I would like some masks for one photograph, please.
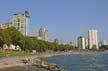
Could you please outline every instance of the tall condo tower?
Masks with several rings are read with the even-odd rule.
[[[78,36],[77,44],[79,49],[86,49],[86,38],[82,36],[80,36],[79,38]]]
[[[89,30],[88,33],[88,41],[89,49],[99,49],[98,44],[98,31],[96,30]]]
[[[40,40],[46,41],[50,41],[50,35],[47,29],[43,28],[40,28],[37,32],[37,37],[41,39]]]
[[[62,44],[61,40],[59,38],[55,38],[57,39],[54,39],[54,42],[58,44]]]
[[[29,13],[30,12],[26,11],[23,13],[17,13],[13,14],[13,19],[12,23],[17,30],[18,28],[18,32],[19,31],[25,36],[29,35],[28,34],[29,28],[30,18]]]

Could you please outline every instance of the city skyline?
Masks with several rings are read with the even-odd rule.
[[[1,6],[0,7],[1,11],[0,16],[0,24],[7,22],[13,21],[12,20],[12,14],[19,12],[22,12],[26,10],[29,11],[31,17],[30,22],[30,35],[35,35],[37,29],[41,27],[41,26],[47,28],[51,34],[51,39],[53,40],[56,36],[63,40],[63,42],[65,42],[67,43],[71,41],[75,41],[79,35],[82,35],[87,37],[87,33],[89,29],[97,29],[99,32],[99,40],[108,40],[108,34],[106,29],[108,25],[107,22],[108,24],[107,18],[108,20],[108,11],[107,7],[108,7],[107,3],[108,1],[106,0],[92,0],[88,1],[84,0],[80,1],[80,0],[77,1],[73,0],[67,0],[69,1],[63,0],[56,0],[52,1],[48,0],[32,1],[34,0],[28,1],[26,1],[30,3],[25,3],[25,1],[25,0],[19,1],[12,1],[2,0],[0,3]]]

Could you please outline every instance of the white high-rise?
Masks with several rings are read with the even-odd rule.
[[[95,48],[93,49],[99,49],[98,42],[98,31],[96,30],[89,30],[88,33],[88,41],[89,49]]]
[[[23,12],[25,13],[19,13],[13,14],[13,21],[12,22],[15,28],[19,30],[17,31],[19,31],[25,36],[29,35],[28,34],[29,27],[29,23],[30,17],[28,11]]]

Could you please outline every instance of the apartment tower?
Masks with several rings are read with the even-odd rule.
[[[23,13],[17,13],[13,14],[13,19],[12,23],[17,30],[21,32],[24,36],[27,36],[28,34],[29,28],[30,18],[29,13],[30,12],[26,11]]]
[[[81,49],[86,49],[86,38],[82,36],[80,36],[79,38],[78,36],[77,42],[78,48]]]
[[[96,30],[89,30],[88,33],[88,43],[89,49],[99,49],[98,44],[98,31]]]
[[[43,28],[40,28],[37,32],[37,37],[41,40],[46,41],[50,41],[50,35],[47,29]]]

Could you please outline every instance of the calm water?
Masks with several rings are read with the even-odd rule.
[[[52,63],[56,63],[61,66],[63,67],[68,71],[108,71],[108,54],[84,54],[86,55],[82,54],[83,55],[80,54],[78,55],[71,55],[61,56],[57,56],[49,58],[48,59],[47,61]]]
[[[108,71],[108,54],[81,54],[83,55],[80,54],[78,55],[72,55],[58,56],[48,58],[47,61],[51,63],[55,63],[66,69],[68,71]],[[17,71],[15,70],[20,71],[48,71],[50,70],[46,70],[42,68],[39,68],[35,66],[26,66],[22,68],[21,67],[17,68],[19,67],[9,68],[1,70],[0,71]]]

